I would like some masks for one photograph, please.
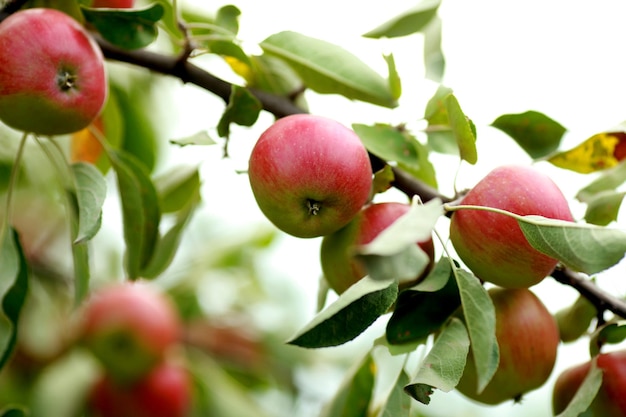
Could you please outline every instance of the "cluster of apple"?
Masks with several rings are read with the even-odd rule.
[[[88,404],[89,412],[98,417],[182,417],[187,415],[191,401],[191,382],[187,370],[175,351],[180,338],[181,326],[178,315],[170,300],[147,283],[127,282],[111,285],[93,293],[86,302],[81,313],[80,342],[101,362],[103,371],[90,390]]]
[[[261,135],[251,154],[249,165],[249,180],[256,200],[262,212],[276,227],[293,236],[307,238],[323,236],[321,244],[321,265],[327,284],[340,295],[368,273],[366,268],[354,255],[355,246],[367,244],[409,210],[409,204],[391,202],[371,203],[372,172],[366,149],[353,131],[333,120],[317,116],[301,114],[279,119]],[[494,304],[496,316],[496,335],[500,352],[499,366],[491,381],[481,392],[477,392],[477,376],[471,352],[465,370],[457,389],[467,397],[485,404],[498,404],[511,399],[518,400],[526,393],[543,385],[553,370],[560,341],[560,331],[555,318],[529,288],[539,283],[555,269],[558,261],[534,249],[527,241],[515,219],[504,214],[460,206],[450,217],[450,239],[459,258],[481,280],[492,285],[488,293]],[[566,221],[574,221],[569,206],[562,192],[550,178],[531,167],[509,165],[495,168],[462,198],[460,205],[489,207],[521,215],[535,215]],[[626,402],[614,390],[626,377],[626,354],[600,355],[599,362],[606,376],[603,388],[590,409],[603,411],[612,407],[619,411],[604,415],[626,415]],[[555,389],[554,409],[558,412],[565,408],[590,367],[586,365],[564,373]],[[412,285],[426,275],[434,260],[433,238],[418,244],[431,260],[429,267],[419,273]]]

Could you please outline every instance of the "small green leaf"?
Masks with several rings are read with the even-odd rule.
[[[425,340],[429,335],[438,330],[460,306],[461,302],[458,285],[452,274],[449,258],[442,258],[424,281],[411,289],[403,291],[399,294],[395,309],[387,324],[386,331],[386,337],[388,342],[393,345],[413,343]],[[433,291],[428,291],[440,286],[441,278],[445,278],[443,286]],[[427,290],[423,291],[414,290],[420,285]],[[430,284],[425,283],[430,280]]]
[[[10,358],[17,341],[18,323],[21,311],[25,301],[29,286],[28,279],[28,266],[16,231],[8,228],[3,230],[0,226],[0,246],[0,289],[0,297],[2,301],[0,313],[0,371]]]
[[[104,38],[114,45],[127,49],[138,49],[149,45],[157,38],[158,34],[156,23],[165,15],[165,9],[163,5],[159,3],[155,3],[143,8],[124,9],[88,8],[82,8],[83,14],[88,22],[93,25]]]
[[[217,143],[208,133],[207,131],[200,131],[192,135],[183,138],[173,139],[169,141],[171,144],[178,145],[182,147],[190,145],[213,145]]]
[[[402,89],[401,80],[397,71],[395,60],[393,54],[384,55],[384,58],[387,63],[389,76],[388,75],[390,89],[392,96],[396,99],[400,98],[402,93]]]
[[[593,401],[601,387],[603,376],[602,369],[598,368],[596,364],[596,360],[594,357],[589,371],[576,393],[564,411],[557,415],[556,417],[579,417],[587,410]]]
[[[590,352],[591,356],[595,356],[599,354],[602,348],[606,344],[618,344],[626,340],[626,322],[622,321],[606,324],[595,331],[590,338]]]
[[[440,0],[424,0],[413,8],[393,18],[374,29],[364,34],[363,37],[376,38],[381,38],[386,37],[388,38],[406,36],[420,31],[436,16],[437,10],[441,2]]]
[[[620,208],[626,192],[608,190],[596,194],[588,202],[584,218],[588,223],[603,226],[605,226],[612,222],[617,220]]]
[[[424,42],[424,56],[425,78],[439,83],[442,80],[445,68],[445,58],[442,49],[442,24],[441,20],[438,16],[434,16],[433,18],[426,26],[423,30]]]
[[[88,293],[91,273],[90,272],[88,240],[84,240],[75,241],[72,247],[72,256],[74,271],[75,304],[77,307]],[[68,191],[68,199],[71,206],[70,209],[71,218],[70,223],[72,236],[77,236],[79,232],[80,214],[80,208],[78,200],[78,195],[74,192]],[[99,216],[94,224],[99,227],[101,218]]]
[[[447,393],[455,388],[463,374],[470,346],[470,340],[466,329],[462,321],[457,318],[453,318],[437,338],[433,346],[423,361],[414,379],[405,387],[405,391],[415,399],[425,404],[430,403],[430,395],[423,395],[429,392],[429,388],[435,388]]]
[[[478,378],[478,392],[482,391],[490,381],[497,369],[499,362],[499,348],[497,342],[495,330],[495,308],[487,291],[472,273],[455,267],[454,272],[459,288],[465,322],[471,342],[471,347]]]
[[[296,32],[286,31],[272,35],[264,40],[260,45],[266,53],[272,54],[286,61],[298,74],[302,79],[307,87],[319,93],[339,94],[351,99],[363,101],[386,107],[396,107],[397,103],[387,81],[358,58],[343,48],[328,42],[303,35]]]
[[[453,94],[449,94],[444,100],[450,125],[458,146],[461,158],[471,164],[475,164],[477,162],[476,137],[475,129],[472,123],[462,111],[457,99]]]
[[[514,216],[526,238],[533,247],[545,254],[559,260],[571,269],[591,275],[602,271],[618,263],[624,256],[626,252],[626,232],[620,230],[597,226],[545,218],[540,216]]]
[[[597,178],[585,187],[579,191],[576,197],[579,201],[588,203],[593,199],[596,194],[606,191],[611,191],[615,189],[626,181],[626,162],[623,162],[618,165],[610,169],[601,172]]]
[[[245,88],[233,85],[228,104],[217,126],[217,130],[220,137],[228,137],[230,130],[230,124],[233,123],[244,126],[252,126],[256,121],[262,109],[262,104],[250,91]]]
[[[238,34],[239,28],[239,23],[238,19],[241,14],[241,12],[236,6],[232,5],[225,5],[220,8],[217,13],[215,20],[215,24],[224,29],[230,32],[234,35]]]
[[[158,228],[161,215],[156,190],[145,167],[131,155],[120,150],[110,152],[109,155],[112,166],[117,175],[118,185],[122,207],[124,238],[126,245],[126,255],[125,260],[126,271],[130,279],[136,279],[140,276],[140,272],[149,262],[153,254],[158,237]]]
[[[539,158],[547,156],[558,149],[562,138],[566,130],[562,125],[545,115],[541,113],[531,110],[520,114],[506,114],[499,117],[492,123],[492,126],[502,131],[514,139],[517,144],[533,158]]]
[[[310,348],[317,348],[341,345],[355,338],[371,325],[376,319],[386,312],[396,299],[398,288],[396,282],[392,280],[382,281],[372,279],[366,276],[350,287],[334,302],[324,310],[316,315],[313,320],[297,333],[288,343],[294,345]]]
[[[428,102],[425,109],[424,118],[428,123],[426,131],[428,138],[428,146],[433,150],[440,153],[455,155],[459,155],[459,149],[449,121],[447,108],[445,104],[445,99],[453,92],[450,88],[440,85],[435,93]]]
[[[154,183],[159,199],[159,203],[162,213],[173,213],[186,208],[200,199],[200,191],[201,183],[199,171],[197,166],[186,165],[179,165],[158,176],[154,179]]]
[[[71,165],[72,171],[74,176],[76,195],[76,200],[78,207],[78,229],[76,237],[73,239],[75,244],[89,240],[96,234],[99,229],[101,224],[102,208],[106,195],[106,181],[100,171],[93,165],[85,163],[76,163]]]
[[[319,417],[361,417],[367,414],[373,394],[376,372],[376,367],[370,352],[363,359],[356,364],[357,366],[350,370],[339,389],[332,400],[325,406]]]

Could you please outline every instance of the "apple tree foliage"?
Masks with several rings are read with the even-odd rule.
[[[311,111],[303,93],[332,94],[384,108],[396,108],[404,91],[392,52],[382,57],[389,71],[382,76],[345,48],[294,31],[279,31],[260,42],[251,54],[238,37],[240,9],[232,5],[204,12],[185,8],[183,1],[161,0],[142,3],[131,9],[94,9],[81,0],[5,0],[0,18],[26,7],[57,7],[87,25],[111,65],[109,97],[106,107],[90,128],[65,137],[31,137],[17,147],[14,130],[1,129],[3,149],[0,161],[1,185],[5,198],[0,238],[0,400],[3,416],[46,415],[42,403],[71,391],[56,416],[78,415],[93,369],[66,329],[72,313],[87,298],[99,274],[93,254],[107,251],[101,218],[116,210],[125,253],[110,256],[109,262],[118,262],[126,280],[152,280],[168,289],[186,323],[185,352],[194,381],[193,415],[240,416],[279,415],[257,398],[269,388],[298,399],[294,368],[307,365],[309,349],[339,346],[357,338],[377,320],[385,320],[385,329],[362,358],[355,360],[335,395],[322,407],[321,417],[427,415],[432,392],[454,390],[472,351],[480,387],[485,387],[499,366],[494,309],[484,285],[448,251],[440,254],[430,274],[416,286],[400,291],[396,277],[409,276],[426,262],[413,244],[436,231],[459,206],[454,203],[462,194],[446,196],[438,191],[437,170],[431,155],[448,154],[469,165],[481,161],[475,145],[481,130],[464,111],[451,86],[441,85],[432,97],[425,97],[424,130],[414,131],[379,120],[351,125],[367,149],[375,172],[374,192],[380,195],[395,187],[413,203],[410,211],[369,244],[357,249],[370,274],[332,301],[326,302],[327,287],[320,283],[319,311],[285,342],[261,324],[240,327],[216,325],[201,302],[200,276],[213,274],[212,282],[231,277],[244,283],[234,289],[242,299],[230,302],[233,312],[284,301],[278,296],[263,294],[256,259],[272,243],[275,233],[251,233],[240,238],[208,234],[202,237],[211,250],[195,251],[183,244],[195,214],[207,202],[200,191],[203,183],[220,179],[203,177],[200,167],[179,165],[158,172],[161,155],[191,147],[221,146],[221,156],[228,158],[229,142],[250,140],[232,126],[254,126],[263,111],[278,117]],[[569,223],[503,212],[515,218],[532,247],[560,261],[551,278],[580,291],[581,300],[559,313],[560,321],[581,323],[567,341],[588,337],[592,357],[607,343],[621,343],[625,338],[626,302],[596,285],[593,278],[620,262],[626,251],[626,232],[616,227],[626,179],[626,132],[615,130],[597,133],[569,150],[560,143],[567,128],[537,110],[498,116],[491,126],[507,134],[532,159],[590,176],[575,198],[587,207],[584,217]],[[159,118],[145,110],[159,97],[162,78],[174,78],[195,85],[225,102],[218,123],[205,132],[166,141],[159,133]],[[422,35],[425,53],[421,62],[429,79],[439,81],[444,71],[438,0],[422,0],[413,8],[361,35],[372,40]],[[416,352],[425,352],[416,366],[398,366],[383,398],[374,398],[379,374],[374,350],[383,348],[407,359]],[[593,371],[563,416],[573,416],[591,404],[602,374]],[[221,60],[242,82],[229,83],[196,61],[206,54]],[[172,276],[169,268],[176,256],[190,263],[184,277]]]

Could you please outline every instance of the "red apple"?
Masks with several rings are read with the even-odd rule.
[[[350,129],[336,121],[321,116],[298,114],[279,119],[261,135],[252,151],[249,162],[249,180],[255,198],[262,212],[279,229],[296,237],[309,238],[331,234],[347,224],[359,211],[368,199],[372,184],[372,171],[367,152],[357,135]]]
[[[366,275],[367,271],[364,264],[355,257],[354,251],[357,246],[369,243],[400,217],[409,211],[411,205],[395,202],[387,202],[368,205],[356,215],[354,219],[346,226],[333,234],[324,237],[321,244],[321,267],[329,286],[336,292],[340,294]],[[424,271],[417,273],[414,281],[404,286],[416,283],[431,270],[434,257],[434,247],[432,238],[418,244],[430,258],[431,262]]]
[[[16,12],[0,23],[0,120],[9,126],[27,132],[45,135],[57,135],[75,132],[88,126],[99,114],[107,98],[107,81],[102,53],[97,45],[80,24],[69,16],[57,10],[42,8],[33,8]]]
[[[132,8],[134,5],[134,0],[93,0],[91,7],[98,8]]]
[[[181,366],[165,362],[156,367],[142,379],[130,385],[119,385],[117,381],[105,374],[92,387],[89,400],[89,409],[98,417],[182,417],[186,416],[190,408],[192,397],[192,385],[186,369]]]
[[[612,417],[622,417],[626,415],[626,350],[598,354],[596,365],[603,371],[603,380],[599,391],[588,410],[593,416]],[[589,371],[591,365],[590,361],[565,370],[557,379],[553,389],[553,410],[555,415],[563,411],[572,399]]]
[[[488,291],[495,307],[496,319],[496,336],[500,352],[500,359],[498,368],[491,381],[481,393],[477,394],[477,379],[473,354],[468,355],[466,368],[456,389],[469,398],[485,404],[498,404],[508,400],[520,400],[523,394],[542,386],[550,376],[555,363],[559,341],[559,331],[554,318],[535,294],[527,289],[515,289],[493,288]]]
[[[116,284],[97,291],[87,300],[83,313],[82,331],[81,336],[84,343],[104,365],[108,372],[120,381],[133,381],[147,373],[154,365],[162,360],[168,349],[179,340],[181,329],[179,318],[168,298],[147,284],[126,282]]]
[[[550,274],[557,264],[556,260],[534,249],[526,240],[516,220],[506,215],[479,210],[458,210],[452,216],[450,227],[450,239],[458,255],[471,271],[481,279],[503,287],[514,288],[527,288],[537,283]],[[572,221],[572,215],[567,201],[557,185],[547,176],[531,167],[513,165],[496,168],[486,176],[462,199],[461,204],[491,207],[505,210],[520,215],[539,215],[549,218]]]

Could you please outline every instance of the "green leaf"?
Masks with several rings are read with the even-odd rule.
[[[441,19],[436,15],[426,26],[423,30],[424,40],[424,54],[425,78],[439,83],[442,80],[445,68],[445,58],[442,49],[442,24]]]
[[[462,111],[457,99],[453,94],[449,94],[444,100],[450,125],[458,146],[461,158],[471,164],[475,164],[477,162],[476,137],[475,129],[472,123]]]
[[[372,126],[361,124],[353,124],[352,127],[368,150],[375,155],[386,161],[396,161],[400,167],[415,177],[420,179],[432,186],[436,187],[436,179],[434,169],[428,158],[428,149],[418,141],[415,137],[405,130],[385,124],[376,124]]]
[[[21,311],[28,293],[28,266],[16,231],[8,228],[0,229],[4,231],[0,233],[0,264],[0,297],[2,301],[0,315],[0,370],[2,370],[10,358],[17,341],[18,323]]]
[[[272,35],[264,40],[260,45],[266,53],[272,54],[286,61],[298,74],[302,79],[307,87],[319,93],[339,94],[351,99],[363,101],[386,107],[396,107],[397,103],[387,81],[358,58],[345,49],[331,43],[289,31],[285,31]]]
[[[492,126],[502,131],[514,139],[517,144],[533,158],[539,158],[547,156],[558,149],[562,138],[567,129],[546,115],[532,110],[523,113],[515,114],[506,114],[499,117],[492,123]]]
[[[602,347],[606,344],[618,344],[626,340],[626,322],[622,321],[606,324],[595,331],[590,338],[590,352],[591,356],[597,356],[601,351]]]
[[[424,0],[415,7],[395,17],[374,29],[364,34],[363,37],[376,38],[381,38],[386,37],[388,38],[406,36],[420,31],[436,16],[437,10],[441,2],[440,0]]]
[[[391,417],[408,416],[411,408],[411,398],[405,393],[404,388],[409,382],[409,377],[403,368],[397,378],[389,394],[385,399],[384,403],[376,415],[376,417]]]
[[[331,402],[327,404],[321,412],[320,417],[361,417],[367,415],[374,389],[376,371],[376,367],[370,352],[363,359],[356,364],[357,366],[350,370]]]
[[[84,240],[75,241],[72,246],[72,258],[74,270],[74,280],[75,304],[77,307],[88,293],[91,273],[90,273],[88,240]],[[80,212],[80,208],[77,193],[73,191],[68,191],[68,199],[69,203],[71,235],[77,237],[79,232]],[[100,216],[96,221],[99,228],[100,222]]]
[[[108,42],[125,49],[138,49],[147,46],[157,39],[158,33],[156,23],[165,15],[165,9],[161,3],[155,3],[143,8],[124,9],[88,8],[82,8],[83,14],[88,22],[94,26],[98,31]]]
[[[393,313],[387,324],[386,331],[386,337],[388,342],[393,345],[413,343],[423,341],[431,334],[439,329],[461,305],[459,290],[457,283],[453,276],[449,258],[442,258],[424,281],[417,286],[400,293]],[[420,287],[425,290],[415,290]]]
[[[346,290],[340,297],[324,310],[317,314],[313,320],[288,341],[289,344],[310,348],[317,348],[341,345],[355,338],[371,325],[376,319],[386,312],[396,299],[398,288],[396,282],[392,280],[382,281],[372,279],[366,276]]]
[[[603,376],[602,369],[598,368],[596,364],[596,360],[594,357],[589,371],[576,393],[564,411],[557,415],[556,417],[577,417],[582,415],[589,407],[596,396],[602,384],[602,378]]]
[[[94,237],[101,225],[102,207],[107,194],[106,181],[101,172],[93,165],[85,163],[76,163],[71,165],[72,172],[74,177],[76,194],[76,200],[78,207],[78,229],[77,234],[74,239],[75,244],[89,240]]]
[[[405,387],[405,391],[415,399],[425,404],[430,403],[430,393],[435,388],[447,393],[455,388],[463,374],[470,346],[470,340],[466,329],[462,321],[457,318],[453,318],[437,338],[433,346],[423,361],[414,379]]]
[[[579,191],[576,197],[579,201],[588,203],[590,201],[594,198],[596,194],[606,191],[612,191],[626,181],[626,162],[623,162],[613,168],[603,171],[595,180]]]
[[[262,109],[262,104],[250,91],[245,88],[233,85],[228,104],[217,126],[217,130],[220,137],[228,137],[230,130],[230,124],[233,123],[244,126],[252,126],[256,121]]]
[[[396,99],[400,98],[402,93],[402,89],[401,80],[397,71],[395,60],[393,54],[384,55],[384,58],[387,63],[389,76],[389,86],[392,96]]]
[[[603,226],[605,226],[612,222],[617,220],[620,208],[626,192],[608,190],[596,194],[589,200],[585,214],[585,219],[587,223]]]
[[[169,141],[171,144],[178,145],[182,147],[190,145],[213,145],[217,143],[208,133],[207,131],[199,131],[192,135],[183,138],[173,139]]]
[[[159,205],[162,213],[173,213],[184,209],[200,200],[200,189],[201,183],[199,171],[197,166],[185,165],[178,165],[154,179],[154,183],[159,199]]]
[[[447,108],[445,104],[445,99],[453,92],[450,88],[440,85],[435,93],[428,102],[425,109],[424,118],[428,123],[426,131],[428,138],[428,146],[435,151],[441,153],[455,155],[459,155],[459,149],[449,121]]]
[[[140,276],[140,272],[148,263],[153,255],[158,237],[158,228],[161,215],[156,190],[145,167],[131,155],[121,151],[111,151],[109,155],[112,166],[117,176],[118,186],[122,207],[123,224],[126,247],[125,267],[129,278],[134,280]]]
[[[552,219],[532,215],[530,216],[515,216],[521,229],[529,243],[537,250],[560,261],[571,269],[591,275],[602,271],[618,263],[624,256],[626,252],[626,232],[620,230],[597,226]]]
[[[0,417],[25,417],[29,415],[28,411],[24,408],[20,407],[21,408],[17,408],[13,406],[11,406],[0,410]]]
[[[238,34],[239,28],[239,23],[238,19],[241,14],[241,12],[236,6],[232,5],[226,5],[221,7],[218,11],[215,19],[215,23],[222,28],[230,32],[234,35]]]
[[[497,342],[495,330],[495,308],[487,291],[472,273],[455,267],[454,274],[459,288],[464,318],[471,342],[471,348],[478,378],[478,392],[482,391],[490,381],[497,369],[499,362],[499,348]]]

